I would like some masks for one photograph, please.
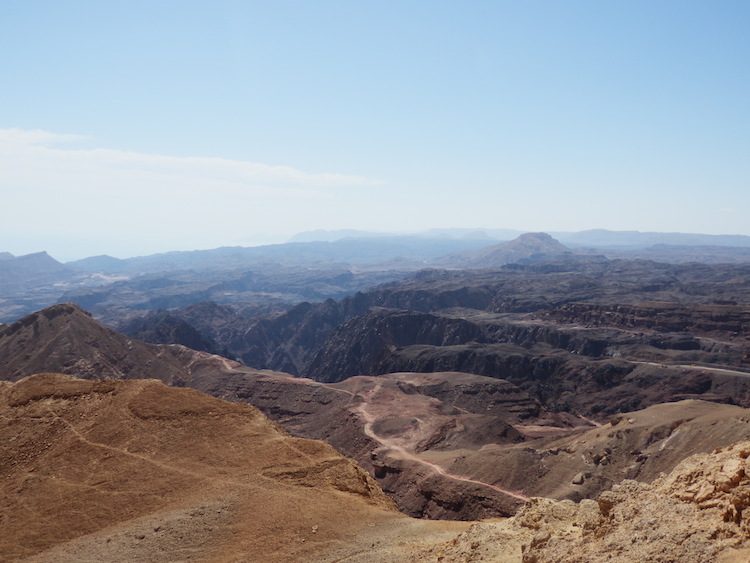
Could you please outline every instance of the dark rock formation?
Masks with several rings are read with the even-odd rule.
[[[179,344],[195,350],[213,353],[219,353],[218,346],[215,342],[204,337],[190,323],[162,309],[142,317],[137,317],[119,327],[120,331],[126,335],[139,340],[155,344]]]
[[[27,316],[13,324],[0,328],[0,380],[15,381],[40,372],[54,372],[78,375],[85,378],[112,379],[158,378],[172,384],[183,384],[186,373],[184,363],[177,357],[180,353],[177,348],[162,348],[131,339],[94,321],[89,314],[73,304],[60,304]]]

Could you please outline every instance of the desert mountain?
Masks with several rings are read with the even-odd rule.
[[[219,348],[215,341],[209,336],[204,336],[185,319],[177,316],[164,309],[159,310],[150,312],[143,316],[133,318],[121,325],[120,331],[139,340],[157,344],[171,344],[176,343],[198,351],[204,351],[218,354]]]
[[[0,253],[0,322],[7,320],[15,320],[32,311],[53,304],[60,295],[70,287],[80,284],[91,276],[74,268],[59,262],[44,252],[39,252],[16,257],[9,253]]]
[[[249,247],[225,247],[208,250],[170,252],[121,260],[106,256],[94,257],[68,263],[72,266],[98,272],[138,274],[187,270],[205,271],[234,270],[251,270],[268,265],[287,268],[297,268],[314,267],[318,269],[333,269],[348,264],[375,264],[399,258],[420,263],[435,258],[460,251],[477,249],[487,245],[487,239],[481,236],[476,239],[410,236],[387,236],[348,238],[331,241],[312,241]]]
[[[228,403],[189,389],[174,389],[152,380],[124,381],[85,381],[58,374],[40,374],[0,386],[0,519],[4,527],[0,539],[0,558],[4,561],[137,561],[325,561],[342,548],[356,554],[381,526],[386,528],[404,520],[374,483],[361,469],[322,442],[292,438],[250,405]]]
[[[552,233],[557,241],[542,233],[528,233],[499,229],[440,229],[416,235],[391,235],[369,236],[360,232],[342,240],[343,233],[322,233],[322,240],[255,247],[226,247],[209,250],[174,252],[124,259],[107,256],[95,256],[62,265],[42,252],[17,258],[7,252],[0,254],[0,322],[12,322],[29,313],[58,302],[75,302],[112,326],[139,312],[186,306],[209,300],[256,312],[266,307],[269,311],[284,310],[303,300],[337,299],[380,283],[395,280],[426,267],[495,267],[509,262],[532,263],[553,258],[594,262],[609,259],[648,259],[668,263],[750,263],[750,237],[659,233],[592,231],[577,233]]]
[[[0,291],[5,292],[16,291],[25,287],[34,287],[52,281],[58,282],[62,279],[74,277],[76,273],[75,269],[59,262],[44,252],[40,252],[17,257],[5,252],[3,257],[0,261]]]
[[[643,249],[658,245],[677,247],[701,246],[726,247],[750,247],[750,237],[743,235],[710,235],[693,233],[620,231],[612,231],[604,229],[593,229],[576,232],[551,232],[552,236],[570,246],[584,246],[598,248]]]
[[[611,261],[584,263],[565,260],[524,266],[513,265],[494,271],[425,270],[400,282],[392,283],[336,302],[302,303],[286,312],[259,319],[245,331],[219,343],[233,356],[253,367],[278,370],[331,383],[356,375],[376,375],[395,372],[457,371],[510,380],[554,411],[566,410],[600,418],[669,400],[693,398],[750,406],[750,351],[746,337],[750,330],[750,297],[745,280],[750,276],[748,266],[669,265],[643,261]],[[210,314],[201,320],[210,325]]]
[[[530,263],[548,260],[565,255],[573,255],[572,251],[546,233],[525,233],[510,241],[490,246],[474,251],[466,251],[462,253],[447,257],[436,263],[444,266],[464,268],[497,268],[510,263]]]
[[[184,364],[179,358],[182,349],[175,346],[161,348],[125,337],[93,320],[87,312],[72,304],[60,304],[27,316],[15,323],[0,328],[0,380],[15,381],[36,373],[52,371],[88,378],[109,379],[129,379],[157,377],[167,383],[180,384],[184,379],[186,372]]]

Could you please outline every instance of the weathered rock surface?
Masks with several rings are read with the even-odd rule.
[[[750,443],[744,442],[715,453],[699,455],[686,459],[669,474],[648,485],[634,481],[625,481],[600,495],[595,506],[590,502],[579,504],[565,520],[565,526],[549,527],[537,519],[534,525],[547,532],[545,540],[537,531],[538,540],[527,547],[523,556],[523,563],[625,561],[748,561],[750,528],[744,511],[750,504],[750,479],[746,472]],[[517,518],[523,526],[531,519],[522,512]]]
[[[747,561],[750,554],[750,531],[744,510],[750,501],[750,478],[747,471],[747,458],[750,453],[750,443],[743,442],[712,453],[695,455],[684,460],[668,475],[662,475],[650,484],[627,480],[600,495],[596,500],[586,499],[578,503],[534,497],[512,518],[503,521],[477,523],[443,546],[430,549],[422,556],[424,561],[510,563],[589,563],[608,562],[629,563],[634,561],[679,562],[705,561],[735,563]]]

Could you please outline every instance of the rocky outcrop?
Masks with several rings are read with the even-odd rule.
[[[484,561],[500,563],[583,563],[649,561],[679,562],[706,561],[737,563],[747,561],[750,554],[750,531],[745,510],[750,503],[750,480],[747,465],[750,443],[742,442],[735,445],[687,458],[673,469],[669,475],[664,474],[650,484],[627,480],[602,493],[595,499],[586,499],[576,503],[570,500],[558,501],[539,497],[530,499],[514,517],[504,521],[477,523],[440,548],[430,549],[430,560],[451,562],[466,561]]]
[[[186,321],[162,309],[134,319],[121,325],[119,329],[123,334],[142,341],[157,344],[179,344],[195,350],[213,353],[219,353],[218,344],[204,336]]]
[[[519,523],[539,530],[524,551],[523,563],[631,561],[744,561],[749,554],[750,525],[744,512],[750,504],[750,480],[747,470],[747,458],[750,453],[750,443],[744,442],[712,454],[703,454],[684,460],[667,476],[661,477],[651,484],[626,481],[601,494],[597,500],[566,507],[568,511],[557,526],[548,526],[538,509],[531,508],[517,516]]]

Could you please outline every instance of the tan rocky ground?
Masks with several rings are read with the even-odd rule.
[[[292,438],[252,406],[224,402],[193,390],[169,388],[154,380],[118,381],[85,381],[57,374],[40,374],[0,388],[0,560],[59,561],[326,561],[332,551],[346,556],[363,549],[360,542],[387,538],[402,532],[400,522],[412,522],[398,512],[365,472],[323,442]]]

